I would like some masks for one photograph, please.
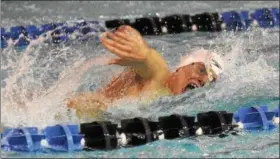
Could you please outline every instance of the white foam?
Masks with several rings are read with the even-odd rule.
[[[12,69],[7,79],[5,79],[6,84],[5,88],[1,89],[1,122],[8,126],[29,125],[43,127],[61,122],[79,122],[73,112],[68,113],[63,100],[75,92],[81,84],[82,75],[93,66],[105,63],[107,58],[92,59],[85,62],[85,53],[80,50],[74,50],[73,46],[50,50],[43,56],[45,47],[41,44],[44,39],[42,38],[40,42],[29,48],[24,52],[18,53],[8,48],[3,55],[7,57],[7,62],[1,64],[1,68],[8,69]],[[193,112],[200,110],[206,111],[215,109],[216,103],[223,102],[232,104],[242,98],[250,96],[279,96],[279,71],[268,64],[264,52],[258,53],[259,48],[263,48],[260,44],[264,39],[259,37],[268,36],[267,33],[257,33],[253,32],[246,35],[250,38],[238,37],[241,35],[230,33],[226,33],[211,42],[211,47],[206,49],[212,49],[219,54],[224,55],[226,67],[224,74],[219,81],[209,88],[204,88],[189,92],[180,96],[163,98],[145,107],[138,101],[134,99],[122,99],[113,104],[108,111],[113,117],[109,118],[128,118],[137,116],[148,117],[150,116],[155,117],[163,114]],[[42,81],[51,78],[47,73],[57,71],[51,66],[57,58],[75,61],[71,65],[57,64],[57,68],[63,69],[58,79],[49,87],[45,88]],[[151,45],[163,47],[157,40],[153,40]],[[38,60],[43,57],[42,62],[47,65],[38,67]],[[32,74],[36,71],[40,71],[40,77],[36,77]],[[275,58],[279,58],[279,54],[275,54]],[[101,77],[94,80],[102,81]],[[163,44],[169,45],[168,41]],[[97,53],[93,50],[91,54]],[[247,49],[251,49],[250,53]],[[189,41],[184,42],[189,44]],[[18,80],[22,78],[21,82]]]
[[[93,58],[89,60],[85,60],[84,58],[80,58],[74,62],[72,67],[65,68],[60,74],[59,79],[49,87],[45,88],[42,83],[48,76],[44,77],[47,71],[56,71],[54,70],[50,70],[50,65],[53,59],[47,59],[45,68],[39,68],[41,77],[34,77],[32,73],[37,61],[40,57],[41,51],[41,47],[34,48],[28,47],[23,53],[22,51],[15,61],[8,61],[6,68],[12,68],[13,70],[9,77],[5,80],[6,84],[5,88],[1,89],[1,121],[6,126],[17,127],[21,125],[26,126],[37,126],[40,128],[60,122],[66,123],[69,122],[78,122],[77,116],[75,118],[74,112],[70,112],[71,119],[65,105],[65,99],[75,92],[80,85],[80,81],[83,74],[95,65],[105,64],[107,57]],[[60,58],[64,56],[66,52],[72,51],[66,48],[60,50],[60,55],[51,58]],[[49,54],[52,54],[54,50],[50,50]],[[8,52],[8,54],[14,54],[14,52]],[[20,78],[22,82],[18,82]],[[43,57],[48,58],[48,56]]]

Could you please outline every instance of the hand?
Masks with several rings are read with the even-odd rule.
[[[151,50],[141,35],[138,31],[129,26],[124,25],[124,26],[119,27],[115,32],[111,33],[111,32],[104,32],[100,39],[105,48],[106,48],[114,54],[118,56],[119,56],[119,58],[110,60],[108,64],[117,64],[123,66],[129,66],[144,62],[147,58],[147,56]]]
[[[76,96],[71,97],[67,99],[66,100],[66,104],[68,108],[71,108],[76,110],[76,113],[79,118],[81,118],[84,116],[92,117],[96,118],[99,117],[100,113],[105,111],[107,109],[108,105],[108,100],[104,98],[101,94],[89,92],[85,92],[87,93],[82,93]]]

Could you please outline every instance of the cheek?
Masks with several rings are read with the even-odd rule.
[[[204,83],[206,83],[208,80],[208,76],[206,75],[202,75],[197,78]]]
[[[203,79],[203,80],[205,84],[208,80],[208,76],[206,74]]]
[[[183,88],[185,85],[185,80],[179,75],[175,75],[177,76],[173,76],[170,82],[171,82],[171,88],[174,94],[179,94],[181,93]]]
[[[178,85],[178,84],[182,83],[182,75],[180,74],[176,74],[173,78],[173,80],[174,84]]]

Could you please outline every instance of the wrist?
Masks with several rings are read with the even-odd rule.
[[[167,64],[163,57],[154,49],[152,48],[150,48],[149,52],[145,61],[145,65],[146,65],[148,69],[146,70],[149,70],[150,74],[153,79],[159,81],[157,82],[162,82],[160,81],[165,80],[165,78],[169,73],[169,69]]]

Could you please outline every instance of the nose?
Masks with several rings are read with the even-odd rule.
[[[202,87],[204,84],[202,80],[198,79],[198,81]]]
[[[198,79],[197,79],[201,86],[204,86],[207,81],[208,81],[208,76],[206,76],[200,77],[202,76],[198,77]]]

